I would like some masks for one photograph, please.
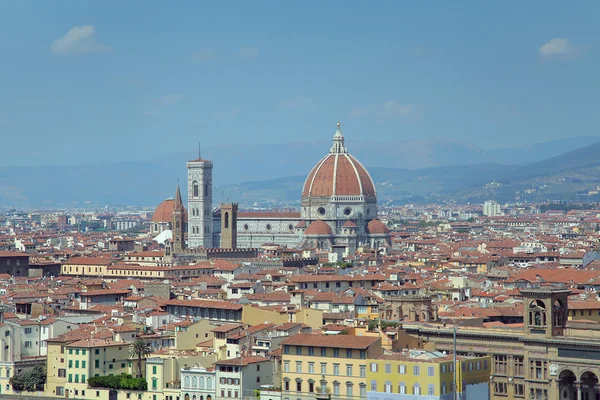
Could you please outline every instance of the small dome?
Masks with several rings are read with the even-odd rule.
[[[320,236],[332,235],[332,231],[330,226],[326,223],[321,220],[316,220],[309,225],[305,232],[305,235],[322,235]]]
[[[367,226],[367,230],[369,234],[389,234],[390,230],[383,222],[378,219],[374,219],[369,222]]]
[[[357,228],[357,226],[353,221],[349,220],[348,220],[341,226],[344,228]]]
[[[171,222],[173,218],[172,213],[173,213],[174,201],[173,199],[167,199],[162,202],[159,205],[156,209],[152,217],[152,222],[162,223],[166,223]],[[187,221],[187,212],[185,212],[184,217],[184,221]]]
[[[295,227],[296,228],[302,229],[307,227],[306,221],[305,220],[301,220]]]

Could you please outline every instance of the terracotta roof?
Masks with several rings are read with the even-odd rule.
[[[350,220],[347,220],[342,226],[342,227],[355,228],[358,226],[352,221]]]
[[[305,232],[305,235],[332,235],[332,230],[330,226],[328,224],[321,220],[316,220],[311,223],[308,227]]]
[[[388,227],[382,222],[378,219],[373,219],[368,223],[367,228],[368,233],[373,234],[389,234],[390,231]]]
[[[283,345],[308,346],[356,349],[366,349],[381,339],[377,337],[341,335],[331,335],[309,334],[296,334],[280,343]]]
[[[197,299],[190,300],[171,300],[167,302],[167,305],[182,306],[197,307],[210,308],[230,310],[239,310],[244,307],[241,305],[226,301],[216,301]]]
[[[243,366],[263,362],[270,361],[270,359],[260,356],[249,356],[247,357],[241,357],[230,359],[217,361],[214,365],[222,365]]]

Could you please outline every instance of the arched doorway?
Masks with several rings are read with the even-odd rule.
[[[559,384],[560,400],[577,400],[577,389],[575,385],[577,379],[575,375],[572,371],[568,370],[563,370],[559,375],[558,380]]]
[[[587,400],[600,400],[599,392],[598,388],[597,390],[599,380],[597,375],[591,371],[587,371],[582,374],[580,379],[581,383],[581,387],[582,397],[580,398]]]
[[[190,398],[189,394],[185,394],[184,399],[185,400],[190,400]]]

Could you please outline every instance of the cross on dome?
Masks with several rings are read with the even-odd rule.
[[[335,134],[333,138],[333,145],[331,149],[330,148],[330,153],[339,154],[344,154],[348,152],[344,145],[344,141],[345,141],[344,137],[341,132],[341,125],[339,121],[337,124],[337,129]]]

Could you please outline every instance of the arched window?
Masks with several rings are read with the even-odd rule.
[[[205,385],[205,379],[204,377],[200,377],[199,380],[199,387],[200,389],[204,389]]]
[[[192,379],[192,386],[193,388],[197,388],[197,377],[194,376]]]
[[[413,394],[415,395],[419,395],[421,394],[420,385],[417,383],[415,383],[413,387]]]
[[[184,386],[185,388],[189,388],[190,384],[190,378],[189,376],[185,376],[184,381]]]
[[[209,376],[206,380],[206,387],[207,389],[211,389],[213,388],[213,384],[211,376],[210,378]],[[208,395],[207,400],[209,400],[210,395],[209,397]]]
[[[199,195],[199,187],[198,183],[194,181],[193,184],[193,197],[198,197]]]
[[[224,225],[225,223],[224,227],[225,229],[229,228],[229,213],[227,212],[225,212],[224,219]]]
[[[386,381],[385,384],[385,393],[392,393],[392,383],[390,381]]]
[[[204,190],[203,194],[205,197],[208,196],[208,185],[206,184],[204,184]]]

